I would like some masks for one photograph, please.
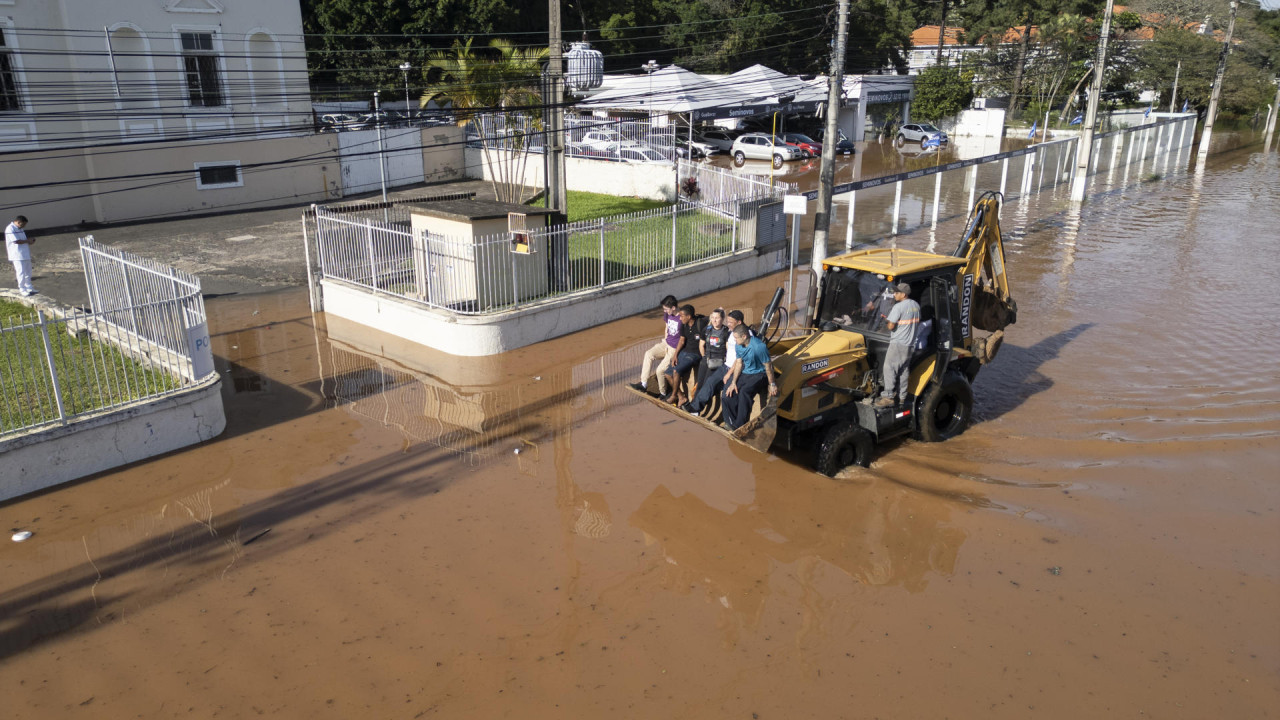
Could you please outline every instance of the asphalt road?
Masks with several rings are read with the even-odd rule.
[[[206,296],[261,292],[306,284],[306,273],[301,216],[307,204],[286,207],[218,215],[105,226],[87,230],[44,233],[40,227],[57,227],[57,219],[41,217],[38,211],[16,211],[29,217],[28,236],[37,240],[32,249],[34,283],[38,291],[62,305],[83,306],[89,301],[78,246],[78,238],[91,235],[98,241],[177,268],[200,277]],[[474,190],[479,198],[493,198],[490,185],[482,181],[463,181],[455,184],[407,187],[388,194],[392,198]],[[16,278],[9,263],[0,275],[0,288],[16,289]],[[343,202],[380,199],[380,194],[344,198]]]

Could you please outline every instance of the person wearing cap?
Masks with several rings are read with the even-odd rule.
[[[900,283],[893,288],[895,303],[886,318],[886,326],[891,332],[890,344],[883,364],[883,395],[874,403],[880,407],[902,406],[906,404],[909,386],[910,359],[916,343],[920,320],[920,305],[910,298],[911,288],[907,283]]]
[[[741,326],[745,327],[744,316],[741,310],[731,310],[725,317],[725,325],[728,331],[725,335],[727,341],[723,364],[713,370],[702,380],[698,384],[694,399],[681,407],[691,414],[698,414],[709,404],[712,398],[724,388],[726,378],[729,372],[733,368],[737,358],[738,345],[733,339],[732,333],[736,327]]]

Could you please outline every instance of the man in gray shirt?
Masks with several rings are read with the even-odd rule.
[[[908,395],[911,354],[916,344],[920,320],[920,305],[909,297],[911,289],[907,283],[899,283],[894,289],[895,304],[888,314],[886,326],[891,332],[890,343],[883,366],[883,394],[875,403],[878,407],[904,406]]]

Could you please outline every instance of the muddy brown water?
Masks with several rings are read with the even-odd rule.
[[[1273,718],[1280,707],[1280,517],[1275,465],[1280,449],[1280,344],[1276,329],[1280,162],[1252,147],[1215,157],[1206,176],[1115,183],[1074,214],[1059,189],[1004,208],[1010,270],[1021,313],[998,359],[978,376],[975,425],[950,443],[900,442],[884,448],[871,468],[824,479],[789,457],[755,454],[623,392],[659,322],[640,315],[489,360],[457,360],[308,313],[304,291],[216,299],[209,302],[229,421],[219,440],[0,507],[0,525],[36,532],[29,542],[0,544],[0,690],[6,718],[159,717],[894,718]],[[693,300],[698,306],[763,307],[775,276]],[[924,247],[932,238],[924,228],[898,238],[904,247]],[[952,239],[960,221],[951,219],[937,233]]]

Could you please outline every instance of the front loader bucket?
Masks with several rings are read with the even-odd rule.
[[[758,413],[744,425],[733,432],[733,436],[758,451],[765,452],[770,448],[777,434],[777,397],[770,397]]]

